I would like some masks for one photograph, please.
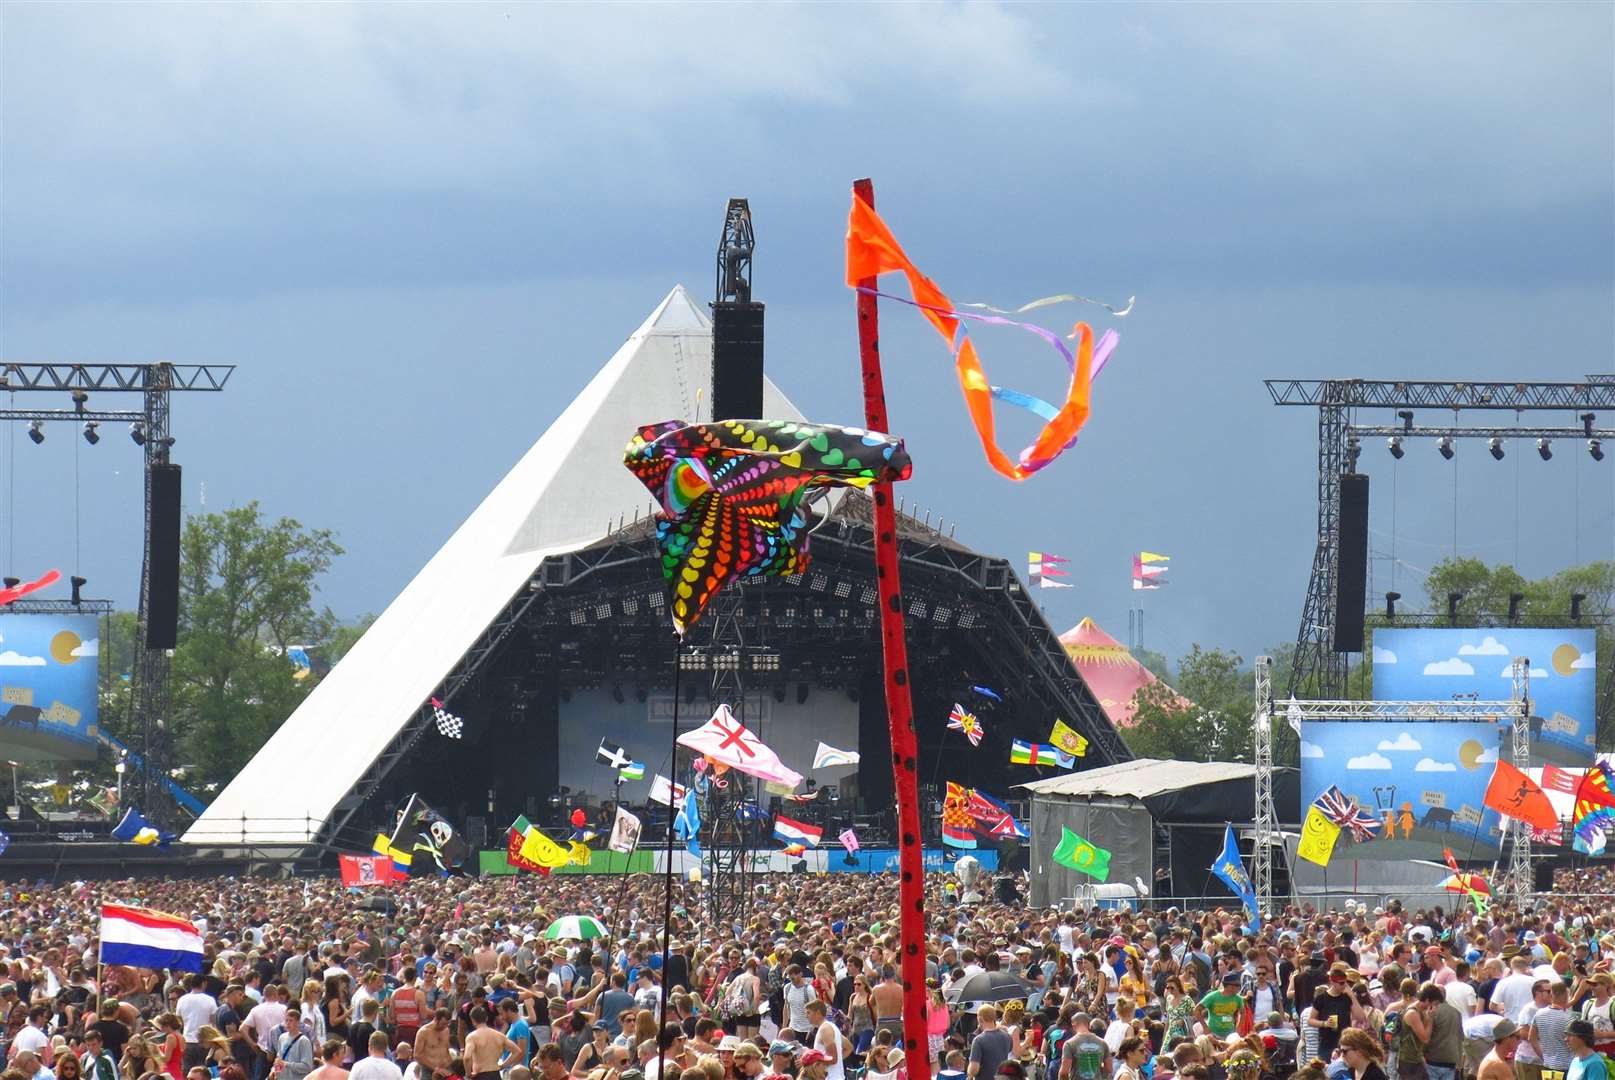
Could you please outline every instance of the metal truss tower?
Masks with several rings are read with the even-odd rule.
[[[727,926],[748,914],[753,882],[749,844],[752,822],[740,812],[750,800],[750,778],[732,769],[721,779],[709,773],[704,824],[709,830],[705,871],[709,917],[716,926]],[[749,659],[744,640],[744,596],[742,587],[735,582],[712,600],[710,649],[707,654],[711,669],[709,712],[726,703],[742,723],[755,719],[746,717],[743,669]]]
[[[1351,380],[1268,380],[1266,384],[1275,405],[1312,407],[1318,410],[1317,532],[1311,574],[1303,609],[1288,692],[1293,698],[1303,687],[1329,699],[1345,692],[1346,654],[1334,650],[1333,632],[1338,606],[1338,507],[1341,474],[1354,471],[1362,437],[1492,438],[1587,439],[1589,451],[1615,438],[1615,430],[1594,428],[1595,410],[1615,410],[1615,376],[1602,375],[1580,383],[1496,383]],[[1460,426],[1456,421],[1463,412],[1476,410],[1526,412],[1570,411],[1578,423],[1572,427],[1536,427]],[[1356,412],[1361,409],[1395,409],[1400,425],[1356,425]],[[1416,424],[1414,409],[1451,410],[1454,424],[1435,426]],[[1444,455],[1452,454],[1449,441],[1441,446]]]
[[[1254,757],[1255,831],[1253,857],[1253,882],[1258,898],[1258,910],[1268,910],[1262,906],[1272,901],[1272,847],[1282,841],[1273,794],[1272,718],[1271,709],[1271,657],[1259,656],[1255,664],[1255,685],[1256,707],[1252,717]]]
[[[1507,893],[1522,906],[1534,891],[1531,858],[1532,835],[1530,824],[1519,820],[1503,819],[1512,836],[1507,873]],[[1511,761],[1517,768],[1524,769],[1529,765],[1529,717],[1531,710],[1529,691],[1529,658],[1515,657],[1512,662],[1512,693],[1514,701],[1523,706],[1514,714],[1511,730]]]
[[[132,439],[142,446],[144,458],[143,558],[138,615],[138,640],[142,643],[135,673],[142,750],[139,792],[145,814],[164,823],[174,818],[166,801],[159,806],[153,796],[168,792],[162,774],[170,747],[166,721],[171,700],[168,683],[170,656],[166,649],[149,647],[150,569],[153,519],[152,478],[155,467],[169,464],[174,440],[171,425],[171,395],[177,391],[222,391],[235,369],[233,365],[177,365],[165,362],[146,364],[69,364],[0,362],[0,392],[52,392],[70,395],[71,409],[16,409],[14,397],[0,412],[0,420],[72,423],[76,425],[129,422]],[[90,394],[137,393],[143,397],[141,410],[108,410],[89,407]]]

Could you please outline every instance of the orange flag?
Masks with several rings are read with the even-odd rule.
[[[1526,822],[1539,829],[1550,829],[1559,827],[1559,821],[1548,798],[1541,788],[1522,771],[1510,763],[1498,760],[1483,801],[1485,805],[1508,817]]]

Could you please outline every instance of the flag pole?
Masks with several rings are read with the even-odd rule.
[[[669,815],[665,851],[666,862],[664,880],[664,915],[662,953],[660,1008],[656,1039],[659,1048],[662,1027],[667,1021],[668,988],[667,977],[670,949],[673,884],[674,830],[677,770],[676,765],[679,730],[679,708],[681,699],[682,637],[676,637],[674,651],[675,667],[671,746],[669,764],[670,778],[668,796]]]
[[[899,831],[901,984],[903,988],[903,1037],[910,1080],[931,1080],[930,1056],[925,1044],[926,981],[924,878],[916,771],[917,744],[908,679],[905,630],[899,575],[899,557],[891,481],[881,480],[872,485],[875,560],[879,593],[886,700]],[[859,279],[856,306],[866,428],[873,432],[890,433],[879,352],[878,304],[873,292],[875,277]],[[874,208],[873,182],[865,177],[854,182],[853,196]]]

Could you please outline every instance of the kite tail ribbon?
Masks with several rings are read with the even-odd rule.
[[[999,317],[960,312],[948,296],[908,258],[887,225],[869,204],[855,198],[848,218],[846,284],[861,291],[873,291],[872,281],[885,272],[901,272],[908,281],[914,304],[948,344],[955,357],[956,371],[968,410],[990,465],[1003,476],[1022,481],[1050,464],[1072,443],[1090,415],[1090,389],[1096,366],[1092,330],[1079,321],[1073,331],[1078,342],[1075,357],[1054,334],[1039,327]],[[1040,334],[1062,354],[1072,372],[1064,400],[1057,405],[1018,392],[990,385],[971,339],[961,331],[963,319],[1021,327]],[[994,398],[1028,409],[1045,421],[1035,441],[1013,460],[998,446],[992,404]],[[1100,367],[1114,347],[1116,336],[1112,330],[1102,338]]]

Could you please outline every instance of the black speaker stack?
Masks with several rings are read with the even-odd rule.
[[[177,645],[179,592],[181,513],[181,467],[173,464],[152,465],[150,478],[151,516],[150,545],[146,570],[147,624],[146,647],[153,649],[174,649]]]
[[[1366,474],[1348,473],[1341,476],[1337,509],[1337,559],[1335,623],[1332,629],[1333,649],[1337,652],[1363,652],[1365,647],[1365,604],[1367,581],[1369,478]]]

